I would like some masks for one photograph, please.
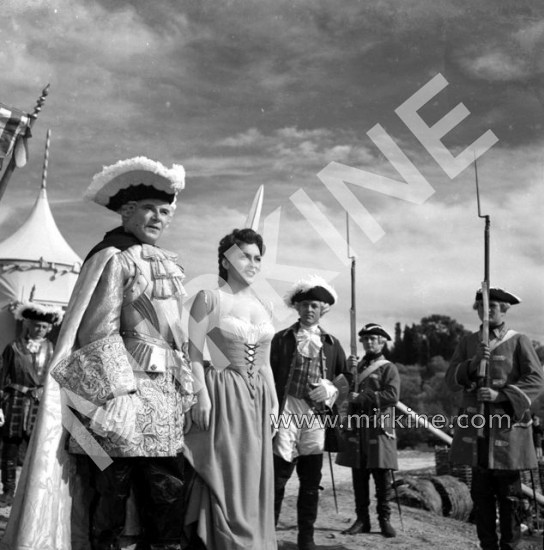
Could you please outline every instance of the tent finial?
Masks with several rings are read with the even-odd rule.
[[[46,189],[49,155],[50,141],[51,131],[49,128],[47,131],[46,140],[43,169],[41,189]]]

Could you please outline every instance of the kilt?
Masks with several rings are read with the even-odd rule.
[[[39,405],[39,401],[31,394],[38,388],[26,388],[24,393],[8,386],[5,391],[2,407],[5,417],[5,423],[2,429],[2,438],[26,438],[30,436],[36,420]]]

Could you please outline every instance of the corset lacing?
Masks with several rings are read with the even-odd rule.
[[[245,343],[245,357],[247,368],[247,380],[251,390],[255,390],[254,380],[255,370],[255,357],[257,349],[259,346],[259,344],[251,344]]]

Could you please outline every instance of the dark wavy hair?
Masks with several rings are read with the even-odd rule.
[[[227,281],[227,271],[222,264],[222,261],[225,257],[225,253],[234,245],[240,246],[243,244],[256,244],[261,254],[264,255],[265,251],[265,246],[262,238],[260,234],[249,228],[243,229],[235,229],[229,234],[222,238],[219,244],[218,251],[218,261],[220,284],[222,281]]]

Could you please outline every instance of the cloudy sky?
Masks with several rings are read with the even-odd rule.
[[[117,220],[115,215],[80,199],[94,173],[115,161],[142,154],[165,164],[182,163],[187,170],[187,182],[173,223],[161,244],[179,253],[191,288],[209,284],[216,267],[216,246],[221,236],[243,223],[256,190],[263,183],[265,196],[261,228],[269,245],[263,269],[264,281],[280,295],[300,274],[317,272],[327,276],[339,293],[339,302],[323,322],[347,346],[349,339],[350,274],[345,245],[337,237],[345,235],[346,215],[337,193],[328,189],[318,175],[330,165],[357,174],[360,182],[378,181],[371,190],[350,181],[351,239],[357,258],[357,323],[380,322],[392,331],[396,321],[411,324],[432,313],[450,315],[473,330],[477,325],[471,302],[483,275],[483,221],[477,217],[473,161],[453,176],[436,155],[441,143],[423,144],[413,124],[402,120],[395,110],[440,74],[448,84],[430,94],[418,113],[426,127],[443,122],[442,143],[454,158],[461,154],[488,131],[497,137],[492,147],[476,149],[483,213],[491,215],[491,283],[519,294],[525,301],[508,314],[514,327],[544,343],[542,230],[544,113],[544,11],[541,0],[377,0],[336,2],[321,0],[192,0],[3,0],[0,27],[0,102],[30,111],[44,84],[51,83],[50,94],[32,133],[30,164],[16,171],[0,206],[0,233],[5,239],[26,217],[39,188],[46,129],[52,132],[47,194],[58,225],[68,242],[82,257]],[[409,186],[387,158],[390,147],[378,147],[367,133],[379,123],[427,185],[428,195],[417,201],[391,196],[386,180],[377,180],[375,174],[394,179],[398,188]],[[371,235],[356,209],[364,207],[382,236]],[[461,102],[471,114],[462,120],[443,119]],[[278,306],[276,324],[279,329],[295,319]]]

